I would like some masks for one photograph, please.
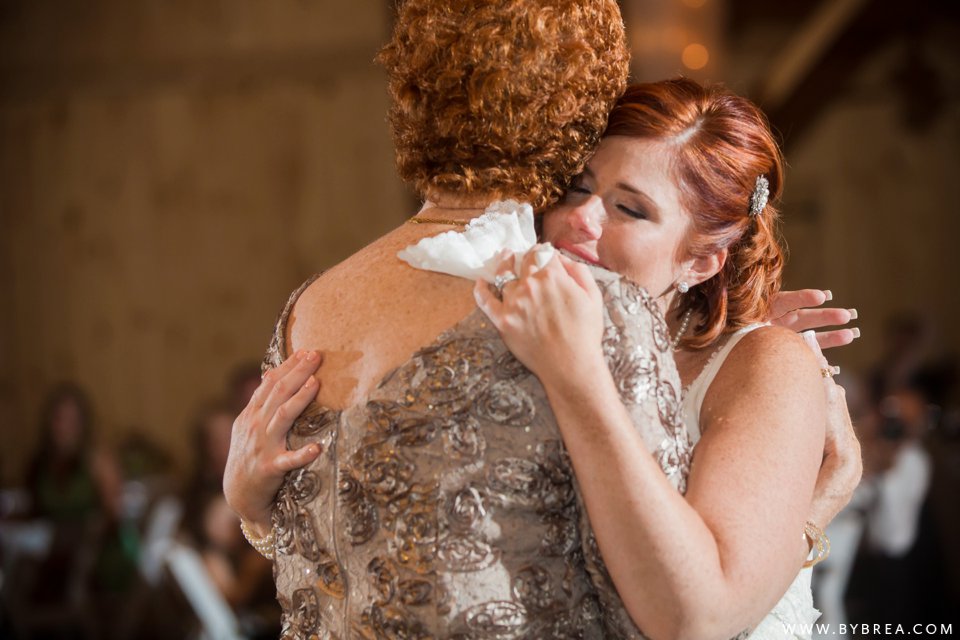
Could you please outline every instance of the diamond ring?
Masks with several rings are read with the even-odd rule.
[[[518,276],[512,272],[508,272],[506,273],[497,275],[495,278],[493,283],[498,292],[502,293],[504,286],[508,283],[517,280]]]

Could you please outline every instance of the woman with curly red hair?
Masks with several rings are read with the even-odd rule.
[[[650,637],[720,638],[735,635],[748,620],[755,639],[803,637],[818,615],[812,604],[809,567],[797,572],[831,515],[810,508],[823,448],[826,405],[821,364],[797,333],[767,324],[770,304],[780,287],[783,256],[776,230],[778,215],[774,205],[783,187],[783,160],[763,115],[752,103],[720,87],[705,88],[688,79],[631,86],[612,111],[604,140],[559,205],[544,216],[544,237],[585,263],[617,272],[648,289],[667,318],[684,391],[685,422],[695,447],[685,496],[673,489],[624,410],[623,384],[612,374],[602,314],[602,294],[586,265],[563,257],[540,268],[528,257],[519,278],[504,285],[500,301],[481,282],[476,286],[478,300],[512,351],[543,383],[558,421],[606,567],[631,618]]]
[[[393,37],[379,58],[387,69],[392,105],[390,115],[400,173],[428,199],[418,215],[295,291],[277,323],[265,363],[265,380],[235,424],[223,488],[253,545],[273,559],[285,638],[500,638],[508,635],[544,638],[597,638],[603,635],[594,590],[577,546],[581,511],[573,502],[575,486],[541,387],[511,355],[475,305],[471,282],[412,268],[395,258],[400,250],[440,231],[464,226],[496,199],[516,198],[542,206],[556,199],[599,142],[610,109],[626,87],[628,60],[623,24],[616,0],[486,0],[473,2],[406,0],[400,4]],[[323,348],[324,384],[311,377],[319,361],[317,349]],[[356,210],[341,215],[364,215],[364,193],[357,193]]]

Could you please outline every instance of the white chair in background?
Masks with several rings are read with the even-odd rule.
[[[199,554],[193,549],[178,542],[172,542],[165,554],[166,564],[201,622],[203,630],[202,637],[206,640],[241,640],[245,637],[240,632],[238,621],[233,611],[211,579]]]

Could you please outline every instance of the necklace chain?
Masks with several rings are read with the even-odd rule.
[[[469,222],[460,220],[436,218],[420,217],[414,217],[406,220],[406,223],[413,224],[436,224],[460,226],[464,226]]]
[[[687,330],[692,316],[692,309],[688,309],[684,314],[682,321],[674,337],[671,341],[671,347],[675,352],[679,347],[680,341]]]
[[[426,216],[415,216],[405,221],[410,224],[436,224],[458,226],[464,226],[468,224],[470,220],[466,220],[450,218],[437,218]],[[424,212],[431,209],[436,209],[450,211],[483,211],[484,207],[459,207],[455,206],[439,205],[427,199],[421,212]]]

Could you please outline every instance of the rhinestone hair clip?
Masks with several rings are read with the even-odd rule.
[[[759,175],[756,180],[755,188],[750,198],[750,206],[749,213],[752,218],[759,215],[767,205],[769,197],[769,183],[767,179],[764,175]]]

